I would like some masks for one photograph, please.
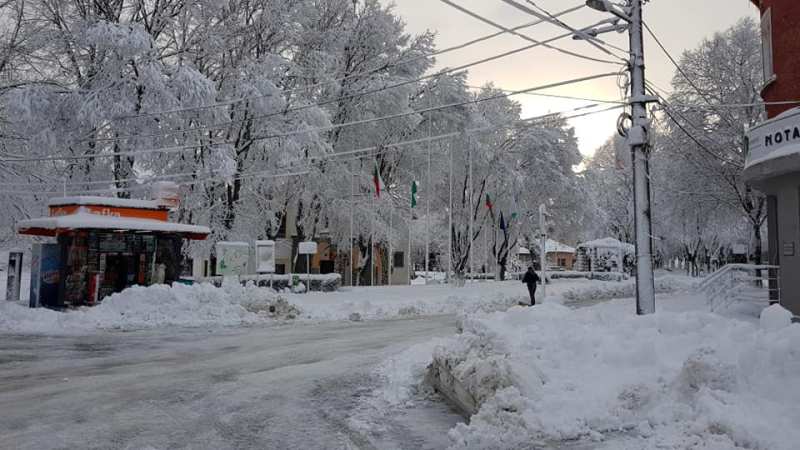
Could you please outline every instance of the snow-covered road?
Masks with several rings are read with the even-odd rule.
[[[412,345],[455,333],[455,316],[438,316],[422,318],[354,323],[344,322],[263,328],[158,330],[62,337],[3,336],[0,342],[0,448],[31,449],[81,448],[155,449],[170,448],[244,449],[385,448],[442,448],[448,444],[446,432],[461,419],[440,404],[431,401],[392,417],[377,435],[373,432],[369,436],[348,427],[348,418],[362,408],[360,398],[367,396],[380,384],[374,370],[380,362]]]

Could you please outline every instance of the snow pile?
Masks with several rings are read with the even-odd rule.
[[[578,285],[572,288],[567,289],[560,294],[565,304],[584,302],[595,302],[599,300],[605,300],[619,298],[635,297],[635,280],[627,280],[623,282],[592,283],[588,285]],[[684,291],[692,288],[695,281],[688,277],[670,275],[661,277],[655,279],[655,288],[657,293],[670,293]]]
[[[463,333],[458,339],[435,350],[436,363],[448,366],[481,406],[468,425],[458,425],[449,433],[455,449],[527,448],[534,444],[544,446],[569,440],[592,441],[592,448],[747,448],[792,449],[800,439],[800,387],[795,380],[800,367],[800,325],[787,325],[785,314],[775,308],[762,316],[762,326],[701,311],[664,312],[640,318],[634,315],[630,303],[623,310],[619,301],[577,310],[553,303],[470,317],[463,322]]]
[[[769,331],[776,331],[781,329],[790,325],[792,321],[793,314],[778,304],[775,304],[763,310],[760,316],[760,325],[762,329]]]
[[[268,319],[294,319],[301,312],[282,297],[269,290],[250,286],[244,287],[237,283],[225,284],[221,289],[205,283],[188,286],[176,283],[172,286],[158,285],[147,287],[134,287],[108,297],[98,306],[63,312],[52,311],[43,308],[31,309],[13,303],[0,305],[0,330],[7,332],[52,334],[85,332],[100,329],[114,329],[125,330],[171,326],[191,327],[214,326],[234,326],[267,322]]]

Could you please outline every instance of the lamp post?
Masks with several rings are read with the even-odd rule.
[[[630,53],[629,70],[631,74],[631,106],[632,124],[625,137],[631,150],[634,182],[634,205],[636,248],[636,295],[637,315],[655,313],[654,281],[652,255],[652,232],[649,169],[649,138],[650,126],[647,116],[647,103],[657,101],[655,97],[647,96],[645,90],[642,8],[643,0],[629,0],[624,10],[607,0],[586,0],[586,6],[596,10],[610,13],[627,23],[630,45]],[[594,34],[602,31],[597,29]],[[582,38],[590,37],[583,34]]]

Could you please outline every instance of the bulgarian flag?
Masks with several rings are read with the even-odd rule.
[[[375,189],[375,193],[376,197],[380,197],[382,191],[386,189],[383,181],[381,177],[379,167],[376,160],[373,173],[373,182]]]
[[[417,205],[417,199],[418,185],[416,181],[412,181],[411,188],[411,208],[415,208]]]

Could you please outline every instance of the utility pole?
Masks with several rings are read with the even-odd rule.
[[[631,76],[631,118],[632,124],[625,137],[631,149],[634,184],[634,206],[636,246],[636,283],[637,315],[651,314],[655,312],[655,295],[652,254],[652,237],[650,181],[649,168],[649,139],[650,125],[647,115],[647,103],[656,101],[656,97],[646,96],[642,14],[643,0],[628,0],[626,8],[621,9],[608,0],[586,0],[586,5],[594,9],[610,13],[627,22],[630,45],[630,56],[629,69]],[[580,39],[591,39],[599,33],[620,29],[615,25],[607,29],[594,29],[580,35]]]
[[[650,314],[655,312],[655,296],[652,254],[652,232],[648,134],[650,130],[647,114],[647,99],[645,91],[645,73],[642,16],[642,0],[631,0],[631,22],[629,30],[631,57],[631,86],[632,126],[628,133],[628,141],[631,148],[634,177],[634,199],[637,266],[636,267],[637,315]]]

